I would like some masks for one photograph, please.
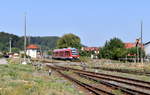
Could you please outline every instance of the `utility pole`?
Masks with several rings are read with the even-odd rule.
[[[12,38],[10,36],[9,41],[9,46],[10,46],[9,50],[10,48],[9,53],[13,52],[11,51],[12,49],[11,50],[12,45],[11,47],[12,42]]]
[[[137,64],[139,61],[139,51],[138,46],[136,46],[137,50]]]
[[[139,53],[139,45],[140,41],[139,43],[140,39],[141,38],[137,38],[136,41],[136,49],[137,53],[135,54],[137,54],[136,59],[137,61],[136,62],[138,63],[140,58]]]
[[[24,62],[26,65],[26,14],[25,12],[24,23]]]
[[[141,21],[141,62],[143,65],[143,52],[142,54],[143,50],[143,21]]]
[[[28,39],[28,45],[30,45],[30,41],[31,39],[29,34]]]

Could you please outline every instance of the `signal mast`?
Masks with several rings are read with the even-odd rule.
[[[25,12],[24,23],[24,62],[23,60],[22,64],[27,64],[26,59],[26,14]]]

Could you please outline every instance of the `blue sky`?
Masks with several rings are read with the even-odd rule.
[[[144,42],[150,41],[150,5],[150,0],[1,0],[0,7],[0,31],[4,31],[10,33],[16,34],[20,36],[22,36],[24,31],[23,26],[24,11],[25,12],[27,12],[27,33],[28,35],[37,36],[61,36],[67,33],[73,33],[77,35],[81,38],[82,43],[88,46],[103,46],[106,40],[109,40],[110,38],[117,37],[121,38],[124,42],[135,42],[135,39],[139,37],[140,35],[140,21],[143,20],[143,32]]]

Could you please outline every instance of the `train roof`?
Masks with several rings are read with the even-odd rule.
[[[77,48],[65,48],[61,49],[57,49],[53,50],[54,52],[59,51],[68,51],[76,49]]]

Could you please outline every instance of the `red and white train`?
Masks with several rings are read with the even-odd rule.
[[[63,59],[70,60],[79,59],[79,53],[77,49],[75,48],[66,48],[62,49],[57,49],[53,50],[53,53],[52,58],[55,59]]]

